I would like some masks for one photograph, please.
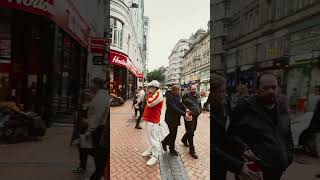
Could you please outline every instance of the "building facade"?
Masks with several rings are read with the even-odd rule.
[[[211,51],[212,64],[211,69],[215,72],[221,71],[227,76],[229,88],[240,82],[252,87],[255,77],[260,73],[266,71],[272,71],[279,76],[283,93],[285,93],[290,97],[293,91],[294,87],[297,87],[297,92],[301,101],[306,100],[312,93],[314,89],[318,89],[320,84],[318,79],[319,75],[319,52],[320,48],[319,44],[320,6],[320,2],[313,0],[293,0],[275,1],[253,0],[239,1],[241,0],[213,0],[211,4],[212,29],[213,43]]]
[[[148,59],[149,47],[150,40],[149,39],[150,24],[150,20],[149,17],[145,16],[144,17],[144,39],[143,52],[144,56],[142,64],[143,64],[143,74],[147,74]]]
[[[60,1],[44,0],[39,3],[35,1],[19,1],[5,0],[0,2],[0,96],[0,101],[4,100],[7,96],[12,96],[19,105],[20,103],[25,110],[31,110],[37,113],[47,120],[52,115],[53,111],[64,111],[69,112],[79,104],[79,95],[81,89],[86,88],[87,82],[87,74],[91,70],[87,67],[90,60],[91,48],[91,38],[103,37],[103,22],[105,6],[105,2],[96,0],[89,2],[84,0],[76,1]]]
[[[173,49],[168,59],[169,59],[169,65],[167,70],[168,72],[168,85],[180,85],[181,83],[180,78],[181,80],[181,62],[182,64],[184,54],[187,52],[190,47],[190,43],[188,39],[180,39]]]
[[[183,60],[181,64],[181,87],[188,87],[193,84],[193,85],[197,85],[200,91],[205,91],[205,92],[209,91],[210,67],[210,33],[203,30],[198,30],[195,35],[194,35],[189,39],[194,39],[190,48],[183,57]]]
[[[134,91],[138,86],[143,84],[143,74],[146,62],[146,57],[147,47],[145,44],[146,39],[144,31],[145,29],[144,2],[143,0],[134,1],[130,0],[111,0],[110,5],[110,26],[111,32],[110,57],[110,86],[111,92],[126,99],[127,99],[133,96]]]

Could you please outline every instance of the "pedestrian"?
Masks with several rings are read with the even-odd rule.
[[[239,85],[238,83],[237,89],[236,87],[237,92],[231,96],[231,109],[233,110],[236,106],[239,101],[244,98],[248,98],[249,97],[248,90],[246,86],[246,85],[240,83]]]
[[[141,119],[143,115],[144,111],[143,101],[144,101],[146,94],[143,88],[143,87],[140,86],[139,88],[139,92],[137,97],[137,101],[135,105],[134,105],[137,109],[138,107],[139,112],[139,116],[136,121],[136,125],[135,128],[138,129],[142,129],[142,127],[140,125]]]
[[[169,128],[169,134],[162,142],[162,146],[165,151],[167,151],[167,147],[165,146],[169,145],[170,153],[171,154],[176,156],[179,154],[178,153],[175,149],[175,142],[177,134],[178,126],[180,126],[180,120],[182,115],[183,117],[187,116],[186,112],[182,104],[181,103],[181,95],[180,97],[181,90],[180,86],[176,85],[174,85],[170,91],[167,91],[166,98],[166,104],[167,106],[165,116],[165,121],[167,124]]]
[[[134,108],[135,112],[135,117],[136,117],[139,110],[139,106],[136,105],[138,101],[137,101],[139,93],[139,90],[135,90],[133,101],[132,107]]]
[[[291,130],[290,119],[287,109],[278,99],[278,92],[279,85],[276,75],[269,73],[263,73],[257,77],[256,84],[257,94],[249,98],[244,100],[238,104],[231,116],[230,123],[228,130],[232,143],[232,148],[237,157],[256,164],[254,165],[258,167],[262,170],[264,180],[280,180],[282,175],[292,162],[293,160],[293,142]]]
[[[108,118],[109,110],[109,103],[110,99],[108,91],[109,90],[103,89],[104,85],[104,81],[99,78],[95,78],[91,81],[93,86],[92,89],[94,91],[95,95],[91,101],[88,105],[88,118],[86,119],[88,127],[82,138],[83,140],[79,142],[86,145],[86,154],[90,154],[94,158],[95,166],[95,172],[91,175],[90,180],[99,180],[104,174],[104,169],[106,164],[107,156],[104,155],[106,150],[103,145],[102,140],[104,133],[104,126]],[[83,157],[80,157],[85,165],[87,160],[81,158],[85,158],[83,153]]]
[[[309,112],[313,112],[315,110],[317,103],[320,99],[320,88],[314,88],[314,89],[313,93],[309,96],[307,104],[307,111]]]
[[[299,94],[298,93],[297,88],[293,88],[293,91],[289,99],[289,102],[290,110],[294,112],[295,113],[296,113],[297,107],[297,99],[299,98]]]
[[[156,164],[158,161],[159,154],[160,148],[160,138],[158,134],[159,128],[160,118],[163,105],[163,96],[160,90],[159,89],[160,85],[158,81],[154,80],[148,84],[148,91],[147,102],[143,115],[143,119],[146,123],[146,133],[148,137],[150,146],[146,151],[142,153],[142,156],[151,156],[151,157],[146,164],[150,166]]]
[[[222,76],[216,75],[211,76],[210,84],[211,92],[208,100],[213,108],[210,111],[210,119],[213,124],[212,128],[213,135],[211,141],[211,148],[213,156],[212,163],[214,171],[213,170],[212,177],[213,179],[226,180],[227,170],[235,174],[240,174],[248,179],[252,179],[258,176],[248,168],[248,164],[241,160],[231,155],[230,150],[230,146],[226,129],[227,129],[227,119],[230,111],[227,104],[226,99],[226,80]]]
[[[187,147],[189,147],[190,152],[189,152],[192,157],[196,159],[198,159],[198,155],[196,154],[193,140],[195,129],[196,131],[198,118],[202,111],[200,95],[197,92],[197,88],[194,84],[193,86],[192,84],[190,92],[188,92],[184,95],[182,99],[182,103],[185,107],[187,109],[188,113],[192,115],[192,119],[190,121],[189,118],[184,118],[184,120],[186,132],[181,140],[183,144]]]

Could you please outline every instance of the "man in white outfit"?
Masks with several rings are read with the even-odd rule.
[[[158,162],[158,158],[161,145],[160,146],[159,128],[160,118],[163,105],[163,96],[160,90],[159,89],[160,85],[158,81],[154,80],[148,84],[148,93],[147,95],[146,106],[143,114],[143,118],[146,123],[146,133],[147,133],[150,145],[150,148],[143,153],[142,156],[151,156],[151,157],[147,163],[147,165],[153,165],[157,163]]]

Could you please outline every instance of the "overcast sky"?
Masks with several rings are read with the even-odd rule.
[[[207,25],[210,18],[210,0],[145,0],[145,16],[148,16],[150,19],[149,42],[149,59],[148,66],[149,70],[155,69],[161,66],[169,66],[168,58],[173,48],[179,39],[188,38],[200,28],[207,30]]]

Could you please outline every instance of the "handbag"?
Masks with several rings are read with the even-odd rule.
[[[163,121],[159,123],[159,131],[158,129],[159,133],[159,137],[161,143],[166,137],[167,136],[168,136],[170,132],[168,126],[166,122]]]

